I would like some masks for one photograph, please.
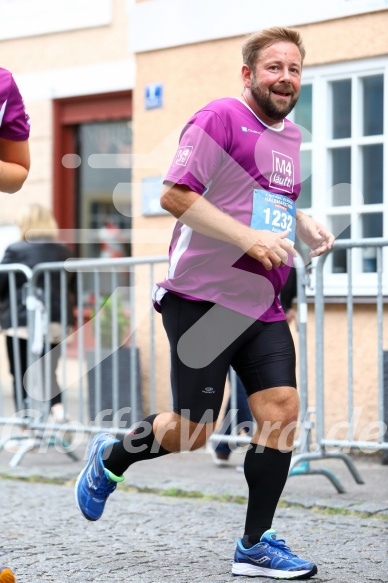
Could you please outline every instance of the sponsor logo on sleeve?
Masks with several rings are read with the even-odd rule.
[[[182,146],[178,148],[174,161],[173,165],[175,165],[186,166],[189,160],[193,150],[193,146]]]

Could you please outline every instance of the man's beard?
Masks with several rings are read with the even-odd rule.
[[[273,120],[280,121],[284,119],[293,109],[298,101],[299,95],[292,95],[289,103],[285,102],[283,107],[276,105],[271,98],[271,93],[264,93],[257,82],[255,76],[252,76],[250,91],[256,103],[267,116]],[[290,88],[290,93],[294,91]]]

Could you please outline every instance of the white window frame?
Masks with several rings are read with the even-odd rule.
[[[378,75],[384,75],[384,103],[388,103],[388,57],[380,57],[304,68],[302,79],[303,85],[312,84],[312,142],[307,144],[302,144],[302,150],[312,150],[312,198],[311,207],[302,210],[329,227],[331,218],[334,214],[344,214],[348,210],[351,217],[352,229],[351,238],[358,241],[361,237],[361,222],[359,218],[360,211],[377,212],[383,213],[383,236],[388,239],[388,173],[388,106],[384,111],[383,136],[362,136],[362,107],[361,78]],[[351,203],[349,207],[331,207],[328,203],[331,173],[329,151],[333,145],[351,147]],[[361,147],[370,144],[383,144],[383,203],[363,205],[361,189],[356,186],[362,182]],[[331,139],[331,81],[352,79],[352,100],[351,124],[352,128],[352,138]],[[361,258],[361,250],[352,253],[353,296],[375,296],[377,288],[377,273],[362,273]],[[326,261],[325,270],[325,287],[324,292],[326,296],[345,296],[348,292],[347,285],[348,275],[331,273],[332,264],[330,256]],[[383,293],[388,295],[388,269],[383,275]],[[388,264],[388,249],[384,249],[383,256],[384,265]],[[314,292],[314,277],[312,277],[312,295]],[[317,260],[313,260],[314,266]]]

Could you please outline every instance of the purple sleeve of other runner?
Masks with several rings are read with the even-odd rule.
[[[4,69],[0,69],[0,138],[16,141],[23,141],[29,139],[30,127],[30,120],[25,108],[23,100],[16,83],[10,72]]]

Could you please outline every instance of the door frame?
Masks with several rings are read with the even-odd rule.
[[[132,119],[132,91],[120,91],[120,92],[73,97],[55,100],[53,102],[53,212],[60,229],[75,229],[75,216],[77,189],[77,168],[66,168],[62,163],[63,155],[74,153],[75,145],[76,127],[83,123],[124,119]]]

